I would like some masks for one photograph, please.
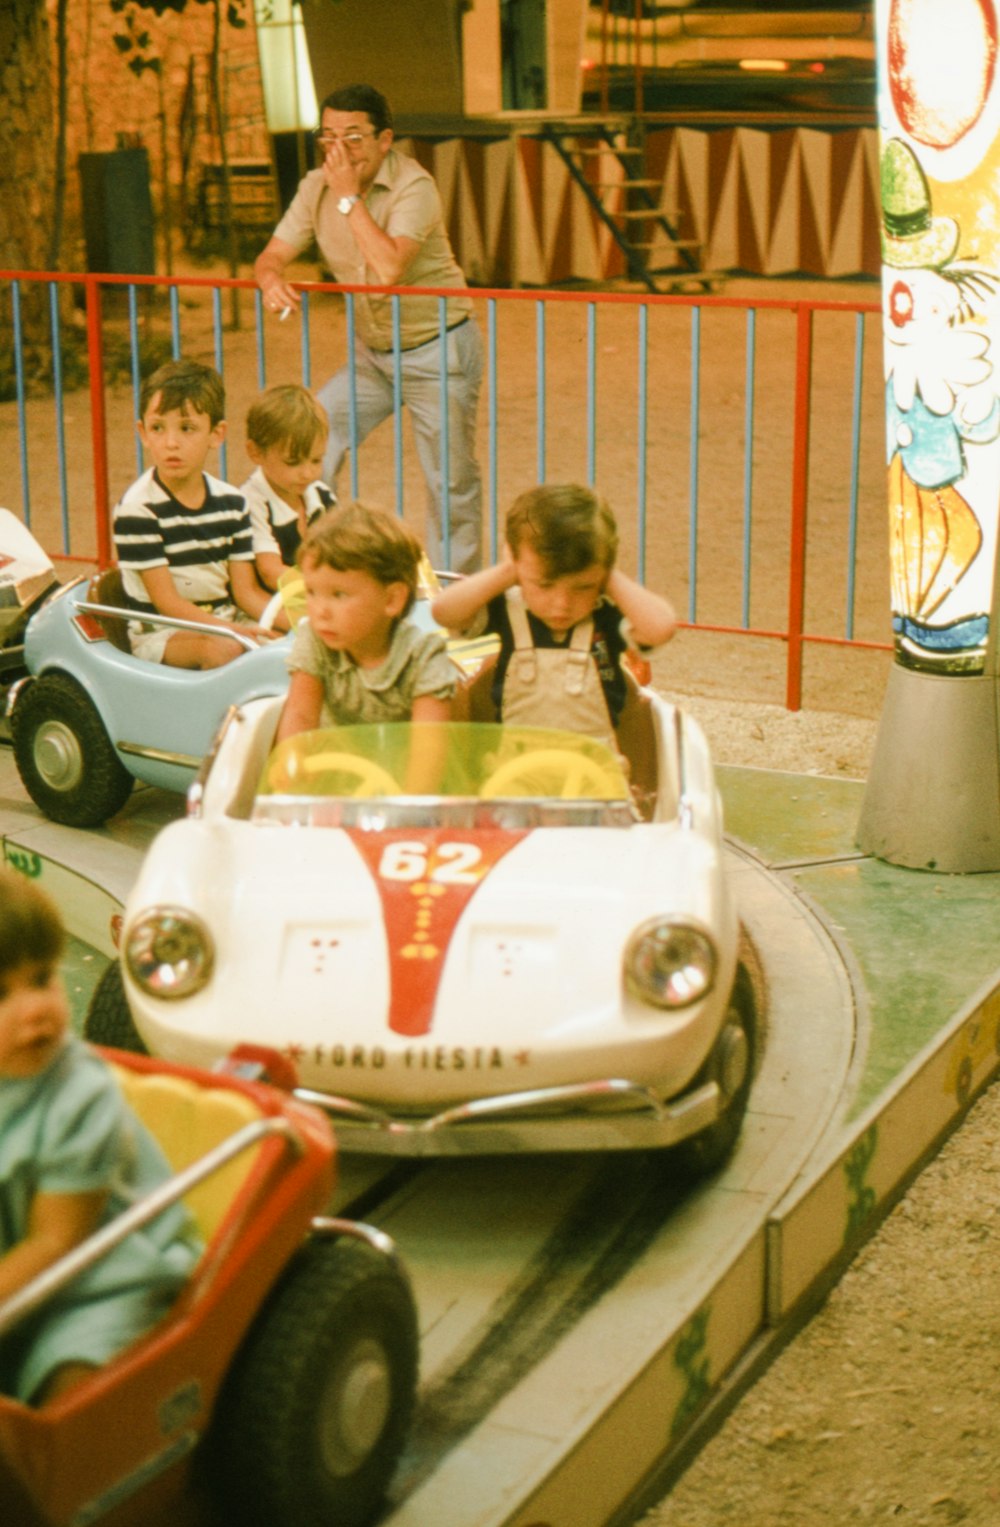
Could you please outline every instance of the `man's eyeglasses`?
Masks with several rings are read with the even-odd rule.
[[[366,130],[353,130],[343,133],[337,133],[321,130],[314,132],[312,136],[316,145],[325,151],[332,143],[339,141],[350,147],[360,147],[366,138],[376,135],[374,128]]]

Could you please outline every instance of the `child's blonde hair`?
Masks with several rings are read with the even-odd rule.
[[[302,461],[313,449],[318,437],[325,441],[329,428],[328,418],[321,404],[310,390],[300,384],[278,384],[267,389],[252,403],[246,418],[246,438],[262,452],[281,445],[294,462]]]
[[[54,965],[61,956],[65,943],[65,934],[61,918],[53,902],[40,888],[20,874],[0,864],[0,976],[25,964]]]
[[[419,541],[398,517],[355,501],[329,510],[311,524],[299,548],[296,560],[300,568],[308,561],[340,571],[361,570],[383,585],[400,582],[410,591],[402,615],[409,613],[417,593],[419,568],[423,552]]]
[[[506,539],[515,557],[523,545],[529,545],[542,561],[551,577],[556,578],[577,573],[596,563],[609,570],[614,566],[618,548],[618,532],[613,513],[603,496],[592,488],[576,484],[542,484],[521,494],[511,506],[506,519]]]

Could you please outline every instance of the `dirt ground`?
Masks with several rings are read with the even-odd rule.
[[[820,1312],[747,1395],[669,1495],[643,1519],[647,1527],[808,1527],[897,1520],[918,1527],[1000,1524],[1000,1470],[996,1442],[1000,1397],[1000,1281],[1000,1088],[982,1100],[850,1269]],[[690,311],[665,307],[652,314],[645,361],[634,308],[607,306],[597,312],[598,395],[597,478],[621,517],[625,570],[641,566],[647,581],[672,595],[684,619],[776,630],[787,612],[795,320],[786,312],[761,312],[750,345],[745,314],[722,309],[703,314],[700,358],[695,365]],[[688,705],[705,727],[718,762],[864,778],[890,660],[885,653],[816,644],[807,650],[803,711],[786,712],[783,641],[686,631],[655,662],[655,682]],[[874,643],[888,640],[888,588],[879,327],[870,319],[862,335],[861,465],[854,550],[850,538],[849,450],[858,337],[854,315],[816,315],[817,363],[812,412],[806,629],[839,637],[853,618],[855,635]],[[484,397],[481,455],[499,510],[532,481],[586,476],[585,307],[553,306],[542,330],[538,303],[528,297],[501,306],[497,316],[497,380]],[[239,483],[248,470],[240,422],[264,372],[268,382],[302,375],[303,331],[271,322],[259,347],[245,296],[243,329],[222,336],[231,425],[227,476]],[[29,401],[27,451],[33,527],[47,546],[66,548],[54,455],[51,398]],[[65,451],[73,551],[93,553],[89,407],[80,391],[68,397]],[[112,498],[137,474],[128,373],[112,387],[108,408]],[[340,307],[317,298],[310,328],[307,373],[318,386],[339,361],[344,341]],[[390,423],[359,453],[360,496],[391,506],[398,492]],[[878,300],[873,285],[733,282],[726,296]],[[22,502],[16,410],[0,404],[0,501],[16,509]],[[214,359],[211,313],[204,299],[189,293],[178,311],[185,352]],[[402,455],[404,512],[420,530],[421,483],[408,439]],[[746,375],[755,375],[754,451],[745,453]],[[159,311],[144,327],[148,345],[163,344],[170,317]],[[643,362],[649,379],[647,434],[642,436],[637,379]],[[545,378],[545,431],[539,434],[535,404]],[[640,522],[641,480],[646,479],[645,534]],[[746,551],[746,504],[750,504],[753,536]]]

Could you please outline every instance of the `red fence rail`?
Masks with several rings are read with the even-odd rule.
[[[880,651],[890,650],[879,305],[823,300],[472,289],[488,342],[481,445],[492,550],[497,551],[504,502],[536,479],[599,481],[623,524],[623,555],[676,598],[689,629],[785,643],[785,705],[794,710],[802,704],[804,651],[810,644]],[[239,457],[238,413],[260,387],[278,379],[324,380],[345,358],[348,310],[360,289],[305,282],[302,324],[281,324],[265,313],[252,282],[203,276],[168,278],[0,271],[0,343],[8,309],[13,317],[13,400],[0,406],[0,463],[21,462],[21,514],[50,548],[61,537],[61,554],[106,565],[113,559],[109,508],[142,464],[133,429],[140,375],[166,354],[194,353],[219,365],[230,396],[230,461]],[[412,515],[421,480],[398,406],[394,420],[353,453],[350,486]],[[77,398],[64,379],[66,357],[81,332],[68,310],[71,297],[82,306],[90,467],[84,508],[80,482],[85,444]],[[50,381],[33,381],[30,358],[42,349],[51,353]],[[242,304],[241,328],[222,315],[222,293]],[[25,343],[25,295],[34,295],[36,337]],[[16,494],[0,468],[1,501],[17,509]],[[843,576],[830,576],[830,557],[842,558]],[[57,471],[52,473],[52,434],[59,443]],[[408,292],[384,288],[401,304]]]

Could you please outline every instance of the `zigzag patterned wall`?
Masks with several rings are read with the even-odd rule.
[[[683,238],[699,241],[701,269],[771,275],[800,272],[822,277],[879,276],[881,261],[877,132],[873,128],[760,130],[749,128],[702,130],[680,127],[651,130],[647,139],[646,175],[662,180],[661,207]],[[555,147],[539,138],[515,133],[494,139],[410,140],[401,144],[433,172],[441,190],[455,251],[470,282],[489,285],[549,285],[572,279],[602,282],[625,274],[625,257],[572,178]],[[622,179],[619,161],[607,153],[581,161],[592,184]],[[654,267],[679,264],[665,239],[650,255]],[[610,210],[621,203],[623,194],[612,185],[600,192]],[[595,142],[581,136],[572,141],[582,147]]]

